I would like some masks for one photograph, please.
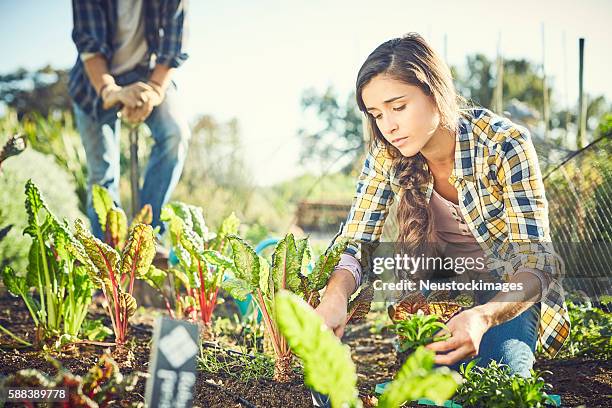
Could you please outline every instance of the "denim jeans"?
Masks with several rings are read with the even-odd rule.
[[[537,303],[518,316],[488,330],[484,335],[480,343],[477,366],[485,367],[493,360],[508,365],[512,373],[525,377],[530,377],[530,371],[535,361],[535,350],[538,337],[538,331],[540,315],[540,303]],[[460,364],[469,362],[472,358],[468,358],[449,367],[458,371]]]
[[[161,104],[155,108],[145,122],[150,130],[154,142],[146,168],[142,187],[139,192],[139,205],[151,204],[153,212],[153,227],[160,226],[160,234],[165,228],[159,220],[161,209],[168,201],[179,180],[187,153],[190,131],[177,106],[177,93],[175,85],[171,84],[167,89],[165,98]],[[104,111],[97,119],[83,112],[77,105],[73,103],[76,125],[81,137],[86,154],[88,169],[88,190],[87,213],[95,236],[102,239],[103,235],[92,201],[92,185],[98,184],[108,189],[117,206],[121,205],[119,197],[120,165],[120,145],[119,135],[115,133],[116,109]],[[123,85],[147,79],[142,73],[132,72],[116,79],[118,83]]]

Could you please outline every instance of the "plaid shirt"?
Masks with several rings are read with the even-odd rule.
[[[87,113],[94,116],[100,115],[101,110],[101,101],[86,74],[79,54],[88,53],[101,53],[107,61],[111,61],[114,53],[113,43],[117,20],[117,0],[73,0],[73,23],[72,38],[75,44],[79,55],[70,73],[69,84],[69,94],[77,105]],[[144,12],[145,36],[147,43],[149,56],[156,55],[156,64],[163,64],[173,68],[180,66],[189,56],[183,51],[185,27],[185,1],[179,0],[143,0]],[[142,74],[148,76],[148,67],[145,67]]]
[[[448,181],[458,190],[460,210],[469,228],[489,259],[489,272],[505,279],[520,269],[537,269],[552,278],[548,290],[542,300],[539,339],[544,351],[553,356],[559,351],[569,334],[570,324],[560,280],[565,267],[553,250],[549,232],[548,209],[536,153],[527,130],[484,109],[473,109],[468,116],[461,117],[457,134],[454,168]],[[385,146],[377,145],[368,154],[358,181],[356,194],[348,218],[339,235],[351,241],[347,252],[357,258],[361,248],[360,243],[375,243],[379,241],[388,210],[396,195],[400,194],[402,189]],[[433,188],[433,176],[423,189],[429,203]]]

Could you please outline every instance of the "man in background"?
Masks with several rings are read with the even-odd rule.
[[[172,78],[173,73],[188,57],[184,50],[186,3],[180,0],[73,0],[73,26],[72,37],[78,52],[77,60],[70,73],[69,92],[73,100],[76,125],[81,136],[87,157],[89,190],[87,211],[94,235],[103,240],[103,234],[92,204],[92,185],[98,184],[108,189],[116,204],[120,206],[119,193],[120,169],[119,132],[115,132],[115,124],[119,110],[124,120],[136,124],[143,122],[149,127],[154,142],[144,176],[144,180],[139,199],[140,205],[151,204],[153,212],[153,226],[163,227],[159,219],[162,206],[168,201],[180,177],[187,151],[190,134],[188,126],[177,108],[177,90]]]

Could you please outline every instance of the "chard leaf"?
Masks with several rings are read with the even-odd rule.
[[[399,407],[406,402],[422,398],[430,399],[440,405],[454,394],[458,384],[457,380],[447,367],[444,367],[433,370],[434,358],[435,352],[427,350],[423,347],[419,347],[406,361],[396,376],[393,382],[387,386],[379,401],[379,407],[384,408]]]
[[[349,347],[343,344],[325,325],[321,317],[301,299],[297,296],[286,291],[282,291],[277,294],[275,301],[276,321],[281,332],[290,346],[294,354],[302,360],[304,369],[304,383],[319,392],[330,397],[332,407],[336,408],[348,406],[354,407],[361,405],[357,390],[357,378],[355,366],[351,358]]]
[[[127,292],[119,292],[119,304],[121,308],[125,308],[127,317],[131,317],[136,312],[137,308],[137,304],[135,298]]]
[[[366,317],[370,310],[374,295],[374,288],[370,285],[361,287],[357,295],[349,302],[348,307],[347,322],[360,320]]]
[[[310,263],[312,257],[312,253],[308,238],[304,238],[296,241],[297,255],[301,266],[300,271],[300,276],[306,276],[309,274],[307,270],[308,266]]]
[[[120,270],[122,275],[132,276],[132,273],[137,279],[143,276],[147,273],[155,255],[155,245],[152,226],[143,224],[137,224],[132,229],[124,250]]]
[[[107,215],[109,211],[115,207],[114,202],[110,194],[107,189],[97,184],[92,186],[92,194],[93,206],[98,218],[102,231],[106,233],[107,225]]]
[[[218,232],[218,239],[224,239],[228,236],[237,234],[240,223],[240,221],[233,211],[230,215],[223,220]]]
[[[237,236],[228,236],[228,238],[232,247],[234,263],[236,268],[235,273],[236,277],[244,280],[252,287],[259,287],[260,271],[260,265],[259,258],[254,249],[246,242]]]
[[[234,270],[234,263],[231,258],[229,258],[214,250],[206,250],[202,252],[203,257],[206,261],[208,263],[217,267],[220,271],[227,270]]]
[[[248,283],[241,279],[235,278],[230,278],[222,282],[221,287],[229,293],[233,297],[241,301],[245,300],[247,295],[252,293],[253,289]]]
[[[131,226],[135,226],[135,225],[140,223],[142,224],[151,225],[153,218],[152,206],[149,204],[145,204],[134,218],[132,221]]]
[[[36,232],[39,228],[39,224],[44,220],[39,220],[39,212],[44,209],[48,215],[50,215],[44,199],[36,185],[31,180],[27,180],[25,188],[25,193],[26,197],[25,204],[26,211],[28,215],[28,226],[24,232],[25,232],[35,238]]]
[[[191,289],[192,286],[189,279],[188,275],[184,272],[178,269],[173,268],[173,269],[168,270],[168,274],[169,272],[175,279],[175,287],[177,287],[181,285],[187,289]]]
[[[98,239],[91,234],[80,219],[75,220],[75,237],[82,245],[85,252],[97,269],[100,274],[100,279],[104,282],[114,282],[114,286],[118,285],[117,278],[119,263],[119,255],[116,250]]]
[[[106,228],[105,230],[107,243],[114,248],[120,248],[123,246],[123,242],[127,234],[127,217],[124,211],[120,208],[112,208],[107,213],[106,224]]]
[[[275,291],[282,289],[288,289],[295,293],[301,293],[300,282],[300,278],[299,274],[301,265],[298,256],[294,238],[292,234],[287,234],[285,238],[278,242],[273,255],[273,261],[271,271]]]
[[[208,231],[203,214],[203,211],[201,207],[190,205],[188,208],[191,215],[192,225],[192,229],[197,235],[201,237],[206,241],[208,236]]]
[[[348,244],[348,240],[342,240],[336,244],[328,251],[321,255],[317,261],[313,270],[308,276],[309,291],[312,292],[321,290],[327,284],[329,277],[338,263],[342,254],[346,249]]]
[[[261,256],[259,256],[260,269],[259,282],[259,287],[263,294],[273,294],[274,291],[270,289],[273,288],[273,283],[271,279],[270,266],[267,260]]]
[[[85,319],[81,327],[81,333],[88,339],[92,341],[103,341],[109,336],[113,334],[113,331],[102,323],[102,319],[91,320]]]
[[[18,276],[12,268],[8,266],[5,266],[2,271],[2,277],[4,284],[6,288],[12,295],[16,296],[20,296],[27,291],[27,286],[25,277]]]
[[[174,202],[167,205],[168,210],[172,212],[175,216],[182,220],[185,225],[190,229],[193,229],[193,224],[191,212],[188,205],[181,202]]]
[[[168,275],[167,272],[152,265],[151,265],[145,275],[140,278],[152,287],[157,289],[161,289]]]

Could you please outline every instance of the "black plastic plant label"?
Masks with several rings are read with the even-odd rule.
[[[149,370],[149,377],[147,381],[145,398],[147,408],[169,408],[192,407],[193,390],[196,380],[196,360],[199,350],[199,331],[196,325],[183,321],[160,317],[156,321],[151,352]]]

